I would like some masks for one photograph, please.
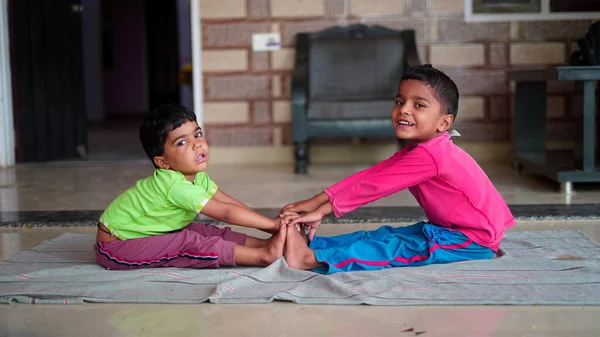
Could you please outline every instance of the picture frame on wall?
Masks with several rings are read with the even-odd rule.
[[[473,6],[473,13],[478,14],[503,13],[541,13],[541,0],[472,0]]]
[[[470,22],[528,21],[569,20],[577,20],[581,19],[600,20],[600,0],[464,0],[464,5],[465,21]]]

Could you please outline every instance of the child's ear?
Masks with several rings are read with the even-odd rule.
[[[448,131],[448,129],[450,129],[453,124],[454,116],[451,114],[446,114],[441,121],[438,127],[438,132],[442,133]]]
[[[169,169],[169,165],[168,164],[163,156],[155,156],[153,160],[156,166],[162,169]]]

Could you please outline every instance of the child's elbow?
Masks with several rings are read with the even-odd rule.
[[[220,220],[224,222],[229,223],[231,218],[232,210],[230,206],[228,205],[226,205],[222,208],[221,213],[221,218]]]
[[[220,221],[225,222],[229,222],[232,216],[233,212],[231,205],[227,203],[220,202],[215,200],[211,200],[203,209],[200,213]]]

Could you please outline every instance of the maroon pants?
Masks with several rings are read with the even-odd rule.
[[[117,240],[105,243],[96,243],[95,248],[96,256],[98,264],[107,269],[121,270],[130,269],[164,267],[197,268],[217,268],[221,266],[235,266],[234,251],[236,244],[244,245],[246,238],[246,234],[234,232],[229,228],[221,228],[201,223],[192,223],[186,227],[176,232],[161,235],[142,238],[125,240]]]

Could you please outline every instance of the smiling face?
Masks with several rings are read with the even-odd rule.
[[[187,121],[179,127],[169,132],[164,145],[164,151],[163,155],[154,157],[154,162],[159,168],[172,170],[180,172],[184,175],[186,179],[193,182],[195,177],[196,173],[203,171],[207,168],[209,159],[209,147],[201,129],[195,121]]]
[[[418,143],[426,141],[446,131],[451,127],[453,120],[453,116],[444,112],[440,103],[436,97],[431,87],[427,84],[417,80],[409,79],[401,82],[399,86],[394,109],[391,114],[392,123],[396,131],[396,136],[401,139],[409,140],[414,143]]]

